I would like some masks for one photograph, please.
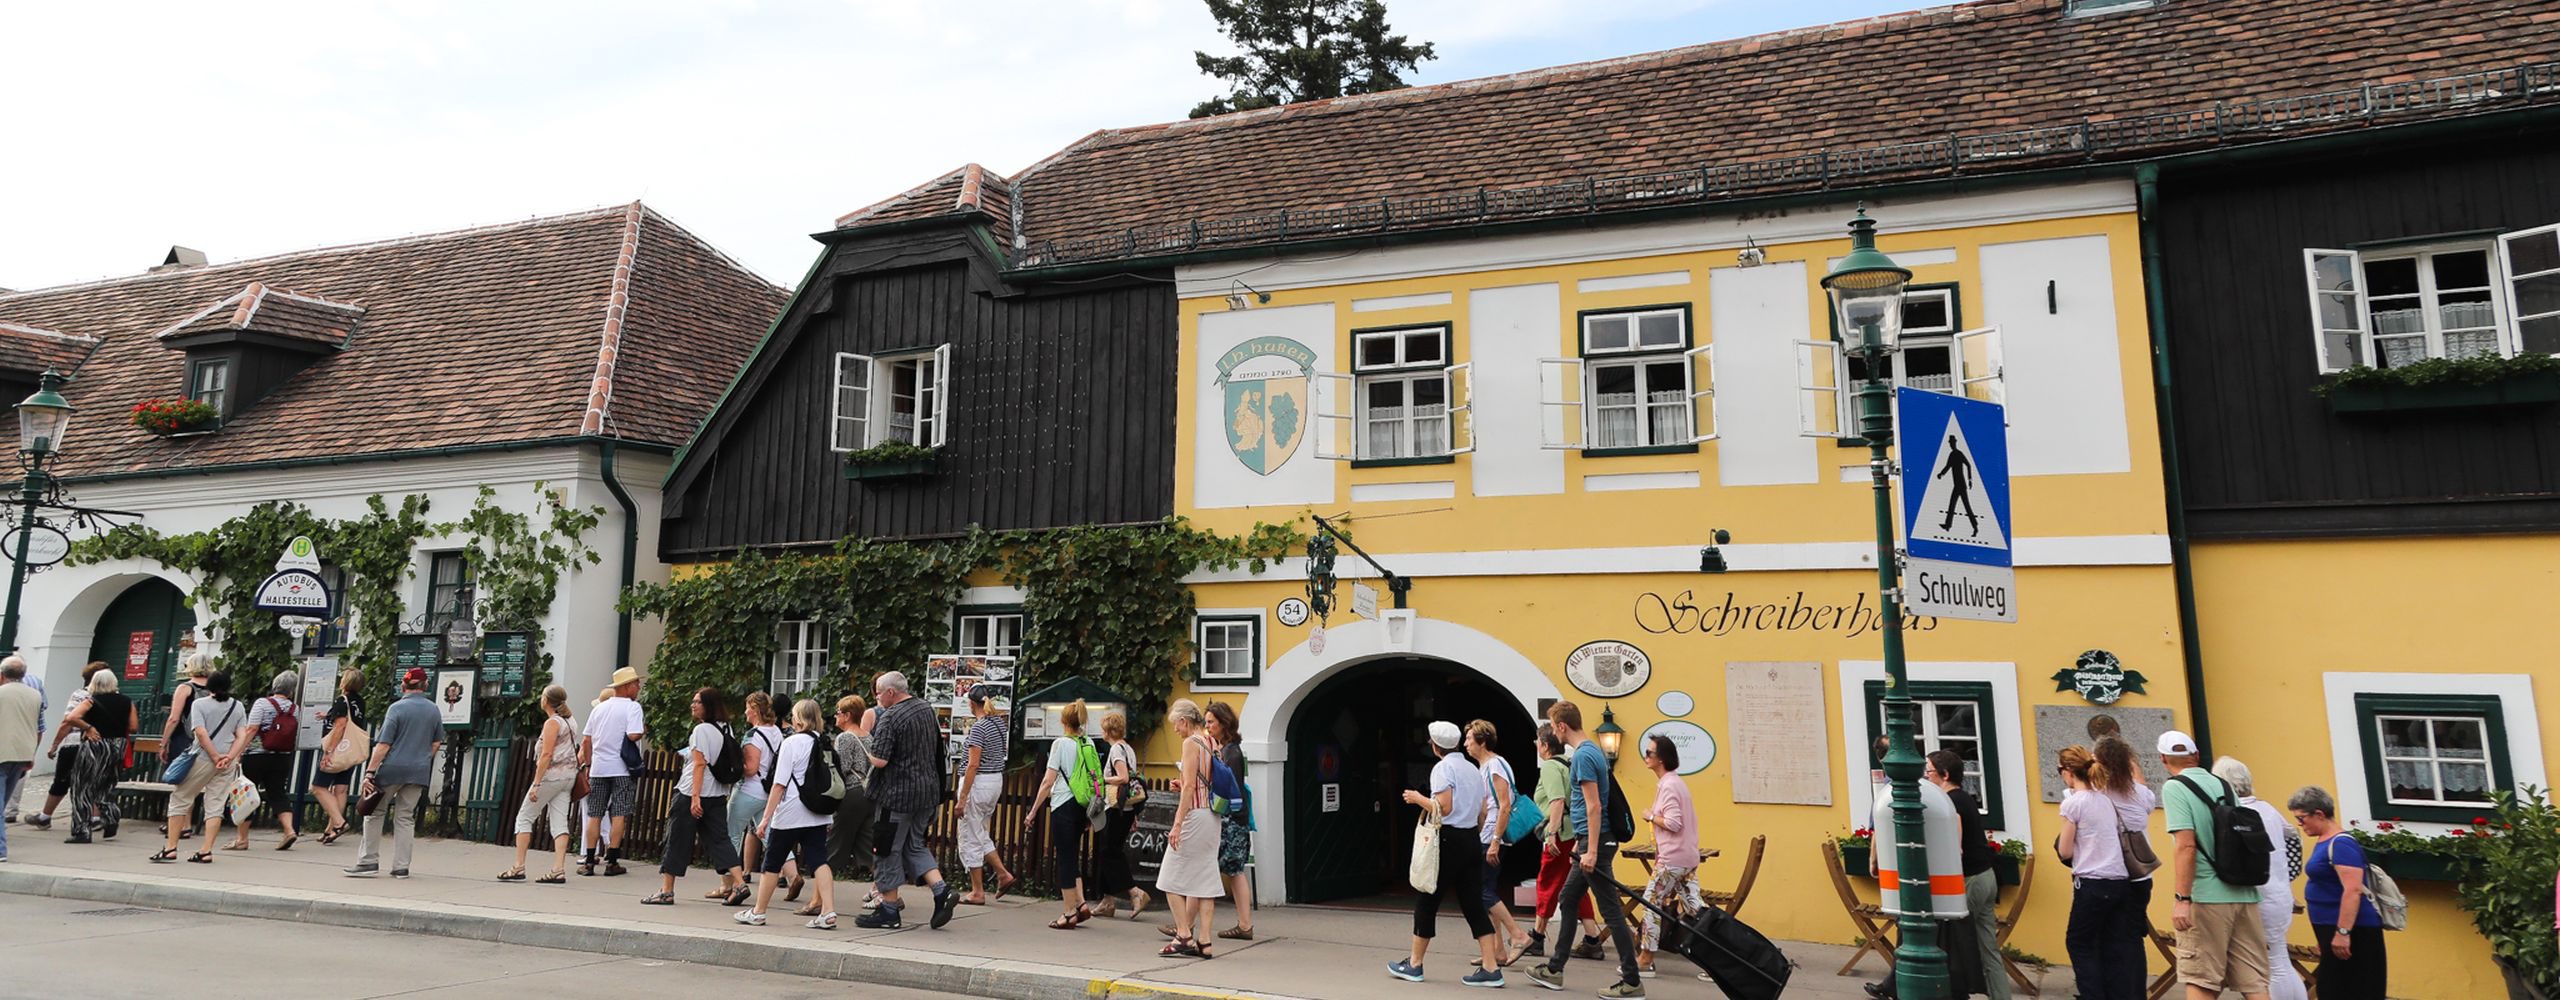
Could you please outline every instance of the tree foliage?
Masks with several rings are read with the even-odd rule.
[[[1198,69],[1229,84],[1229,94],[1200,102],[1189,114],[1197,118],[1305,101],[1394,90],[1408,86],[1402,76],[1435,55],[1433,45],[1391,32],[1383,0],[1206,0],[1208,9],[1240,51],[1227,57],[1195,52]]]

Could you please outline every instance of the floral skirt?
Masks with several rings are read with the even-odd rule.
[[[1705,904],[1696,882],[1690,877],[1693,869],[1658,864],[1642,895],[1647,902],[1664,908],[1685,919],[1700,912]],[[1663,919],[1658,913],[1647,907],[1642,916],[1640,947],[1645,951],[1658,951]]]

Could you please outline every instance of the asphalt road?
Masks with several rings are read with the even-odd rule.
[[[101,903],[0,894],[1,996],[182,998],[186,1000],[347,1000],[396,997],[423,1000],[484,1000],[495,995],[550,1000],[627,1000],[648,996],[752,996],[762,1000],[862,997],[866,1000],[923,1000],[947,995],[713,967],[385,932],[124,907]]]

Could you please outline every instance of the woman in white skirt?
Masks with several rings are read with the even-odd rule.
[[[1214,901],[1223,894],[1217,863],[1221,829],[1209,805],[1212,763],[1216,752],[1206,736],[1203,712],[1195,702],[1185,699],[1174,702],[1167,715],[1181,740],[1180,776],[1176,782],[1178,821],[1169,836],[1157,883],[1174,914],[1175,938],[1159,952],[1162,957],[1214,958],[1209,943],[1213,930]]]
[[[534,881],[543,884],[565,884],[571,821],[572,792],[579,769],[579,740],[571,717],[565,688],[555,684],[546,688],[540,700],[546,719],[533,751],[538,773],[515,819],[515,866],[497,876],[498,881],[524,881],[527,877],[525,866],[537,817],[547,817],[554,842],[555,866],[548,874]]]

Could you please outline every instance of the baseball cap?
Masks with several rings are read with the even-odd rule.
[[[401,679],[404,685],[418,686],[427,683],[427,673],[423,668],[411,667],[404,672]]]
[[[1430,739],[1435,746],[1444,749],[1453,749],[1459,745],[1461,738],[1461,731],[1457,725],[1446,721],[1433,721],[1428,728]]]
[[[2195,756],[2198,752],[2195,742],[2190,736],[2180,731],[2171,730],[2162,734],[2158,739],[2157,748],[2159,754],[2173,756]]]

